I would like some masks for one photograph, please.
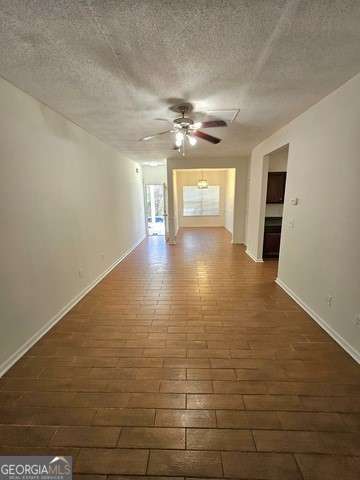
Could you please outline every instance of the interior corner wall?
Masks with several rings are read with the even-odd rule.
[[[0,375],[53,323],[92,285],[118,260],[144,238],[143,194],[141,173],[134,162],[120,157],[116,151],[4,80],[0,80],[1,127],[0,132],[0,265]]]
[[[177,184],[178,180],[177,172],[175,170],[171,173],[173,173],[173,177],[174,193],[173,197],[174,213],[174,220],[175,236],[177,235],[179,228],[179,210],[178,191],[178,187],[177,189],[178,182]]]
[[[225,228],[233,235],[234,225],[234,214],[235,192],[235,180],[236,170],[233,168],[227,169],[226,174],[226,181],[225,204],[225,220],[224,218]]]
[[[360,362],[360,328],[356,324],[356,315],[360,314],[360,251],[359,247],[360,229],[360,205],[359,198],[360,164],[359,158],[360,146],[359,124],[360,112],[360,78],[359,74],[260,144],[252,152],[250,168],[249,210],[247,224],[247,247],[250,254],[255,258],[261,255],[261,213],[264,184],[263,172],[267,154],[288,143],[289,150],[285,199],[279,263],[278,282],[290,294],[355,358]],[[332,307],[328,306],[327,295],[333,296]],[[292,205],[290,200],[298,198],[298,205]]]

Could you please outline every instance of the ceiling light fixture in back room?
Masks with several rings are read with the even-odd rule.
[[[201,178],[198,182],[198,188],[201,189],[207,189],[208,187],[208,180],[204,178],[203,171],[201,171]]]

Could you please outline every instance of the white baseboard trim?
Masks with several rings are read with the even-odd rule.
[[[123,260],[147,237],[144,235],[119,257],[102,273],[69,302],[47,322],[29,339],[5,361],[0,366],[0,378],[39,340],[57,323],[91,290],[107,275]]]
[[[274,281],[307,313],[341,346],[356,362],[360,364],[360,353],[356,350],[337,332],[321,317],[299,297],[298,297],[296,293],[289,288],[283,281],[278,278]]]
[[[263,259],[262,258],[258,258],[256,257],[246,249],[245,253],[255,262],[261,263],[262,261],[263,263]]]

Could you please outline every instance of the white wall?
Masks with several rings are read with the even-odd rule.
[[[176,234],[175,225],[176,221],[174,203],[174,187],[173,170],[180,169],[203,169],[220,168],[224,169],[231,168],[235,168],[235,179],[234,212],[233,243],[244,243],[245,239],[245,220],[246,212],[248,168],[249,160],[247,157],[231,157],[218,159],[213,157],[206,158],[196,157],[183,157],[179,156],[167,159],[168,202],[169,228],[169,243],[176,243]]]
[[[287,144],[285,147],[279,149],[274,151],[269,154],[269,172],[282,172],[287,171],[288,153],[289,149]]]
[[[249,212],[247,226],[247,247],[250,254],[258,258],[261,254],[261,209],[264,183],[263,172],[266,154],[285,144],[289,143],[286,191],[278,276],[283,287],[288,289],[337,340],[356,358],[360,361],[360,328],[354,324],[355,315],[360,313],[360,203],[359,199],[360,183],[360,139],[359,130],[360,108],[360,75],[358,75],[256,147],[252,153],[250,171]],[[329,307],[326,300],[329,294],[334,296],[333,305]],[[298,206],[293,206],[289,201],[294,198],[299,198]]]
[[[166,165],[160,165],[154,166],[146,165],[142,165],[143,176],[144,184],[162,184],[167,182],[167,172]]]
[[[227,180],[227,174],[226,170],[185,170],[178,170],[176,173],[177,177],[176,190],[177,194],[178,216],[179,227],[225,227],[225,204]],[[208,180],[209,185],[220,185],[220,207],[219,215],[213,216],[183,216],[183,186],[197,186],[199,180],[202,176]]]
[[[233,167],[232,169],[227,169],[226,172],[225,208],[225,228],[231,233],[233,233],[234,225],[234,213],[235,191],[235,181],[236,171]]]
[[[143,195],[141,173],[136,173],[137,164],[121,157],[118,153],[61,116],[5,81],[0,79],[0,223],[1,227],[0,244],[0,332],[0,372],[8,367],[19,349],[58,315],[66,305],[74,299],[115,261],[144,237]]]
[[[179,228],[179,208],[178,193],[178,189],[174,187],[173,194],[173,212],[174,210],[173,220],[175,235],[176,236],[178,232]],[[177,184],[177,172],[178,171],[174,170],[172,171],[173,185],[176,186]],[[168,241],[173,243],[172,240],[168,234]],[[168,194],[168,205],[169,203],[169,192]],[[168,231],[169,229],[169,221],[168,223]]]

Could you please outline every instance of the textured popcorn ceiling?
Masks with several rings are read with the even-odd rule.
[[[0,75],[51,107],[130,158],[142,161],[159,160],[173,155],[171,138],[166,136],[147,142],[137,142],[138,138],[166,129],[166,123],[154,119],[158,117],[175,118],[167,108],[179,98],[194,102],[198,111],[242,109],[228,129],[212,129],[207,131],[224,139],[220,145],[211,145],[201,141],[191,151],[192,155],[232,156],[249,152],[253,146],[360,71],[360,0],[351,0],[142,0],[0,0]]]

